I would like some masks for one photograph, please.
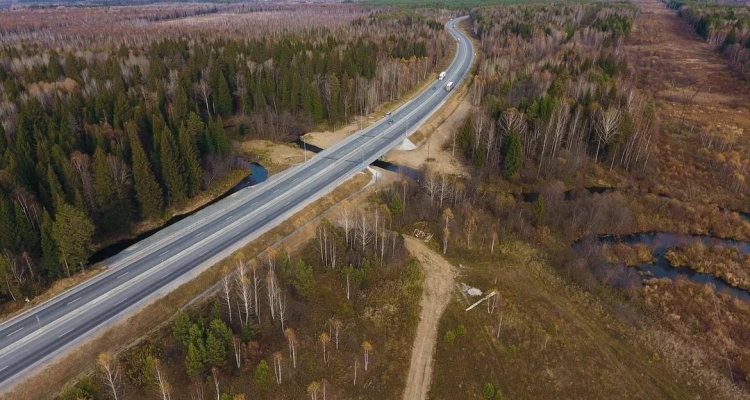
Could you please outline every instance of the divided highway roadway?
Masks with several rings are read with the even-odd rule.
[[[445,85],[452,81],[455,88],[468,72],[474,56],[474,51],[469,40],[453,25],[464,17],[449,22],[446,27],[457,39],[457,53],[443,80],[438,80],[390,116],[319,153],[305,163],[291,168],[254,187],[245,189],[161,231],[106,261],[108,269],[91,279],[5,322],[0,325],[0,391],[6,391],[41,366],[62,355],[146,304],[165,295],[311,203],[324,195],[399,144],[409,132],[416,130],[447,98],[454,91],[445,91]]]

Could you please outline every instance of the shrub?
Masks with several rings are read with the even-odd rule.
[[[454,332],[452,331],[447,331],[444,336],[444,338],[445,342],[449,343],[453,343],[455,340],[456,336]]]
[[[485,383],[483,386],[482,390],[483,396],[487,399],[491,399],[495,396],[495,391],[494,387],[492,383]]]
[[[243,326],[241,332],[241,338],[244,343],[247,343],[254,340],[259,335],[260,328],[258,324],[248,324]]]
[[[254,380],[257,387],[265,389],[270,387],[271,381],[271,373],[270,367],[265,360],[261,360],[259,364],[256,367],[254,374]]]

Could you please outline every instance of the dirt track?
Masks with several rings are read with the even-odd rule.
[[[430,387],[433,367],[433,357],[438,334],[437,330],[439,321],[443,312],[449,303],[454,284],[455,270],[450,263],[419,240],[408,236],[405,240],[407,249],[418,259],[422,266],[425,274],[423,293],[420,303],[421,307],[420,318],[417,329],[404,395],[404,400],[425,400]]]

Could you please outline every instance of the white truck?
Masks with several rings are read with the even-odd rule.
[[[440,73],[439,76],[439,80],[443,80],[445,78],[446,74],[446,72],[444,71]]]
[[[453,87],[453,83],[455,83],[451,81],[450,83],[449,81],[445,87],[446,92],[447,91],[451,91]]]

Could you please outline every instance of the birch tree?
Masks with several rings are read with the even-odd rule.
[[[353,385],[356,386],[357,375],[359,363],[358,359],[355,359],[354,364],[354,372],[353,381]]]
[[[273,357],[274,373],[276,380],[277,385],[280,385],[282,382],[282,361],[283,357],[279,351],[273,353]]]
[[[317,397],[320,390],[320,383],[315,381],[309,384],[307,388],[307,391],[310,396],[311,400],[317,400]]]
[[[287,301],[286,293],[283,291],[277,291],[277,300],[279,320],[280,319],[282,335],[285,330],[284,326],[287,319],[288,318]]]
[[[439,208],[442,209],[444,200],[448,199],[450,193],[451,181],[450,177],[446,174],[441,174],[439,184]]]
[[[369,355],[373,348],[373,347],[370,342],[366,341],[364,341],[361,346],[364,352],[364,370],[366,371],[368,370],[369,360]]]
[[[352,222],[352,209],[350,203],[347,201],[343,201],[340,207],[339,222],[344,227],[345,239],[347,246],[349,246],[351,229],[353,225]]]
[[[242,355],[242,342],[239,336],[235,334],[232,337],[233,349],[233,353],[235,357],[235,362],[238,369],[238,370],[241,369]]]
[[[339,345],[340,333],[343,327],[343,323],[337,318],[334,317],[332,321],[333,331],[333,335],[336,349],[338,350],[339,349]]]
[[[118,400],[118,393],[121,382],[120,370],[116,360],[110,353],[102,353],[98,356],[97,363],[103,380],[114,400]]]
[[[287,328],[284,332],[284,334],[287,339],[289,347],[290,357],[292,361],[293,366],[296,370],[296,347],[297,341],[295,333],[293,329]]]
[[[227,274],[222,277],[221,285],[223,297],[224,302],[227,308],[228,316],[230,324],[232,323],[232,303],[231,299],[232,287],[232,280],[230,274]]]
[[[330,336],[326,333],[324,332],[319,335],[319,340],[322,346],[323,352],[323,360],[326,365],[328,365],[327,346],[327,344],[331,341]]]
[[[240,314],[240,322],[243,326],[249,323],[250,315],[253,307],[252,304],[253,300],[252,296],[251,279],[248,275],[248,269],[244,262],[240,261],[238,264],[237,272],[235,276],[236,280],[236,285],[235,285],[241,306],[241,310],[244,314],[244,319],[242,318],[242,314]]]
[[[261,278],[258,272],[259,264],[256,262],[251,261],[250,266],[252,271],[253,293],[255,306],[254,308],[259,324],[261,323],[261,316],[259,304],[259,287],[261,280]]]
[[[619,110],[613,107],[611,107],[605,111],[600,109],[597,115],[595,130],[597,137],[597,147],[595,159],[598,163],[598,157],[601,145],[606,145],[610,142],[617,132],[617,129],[619,125],[620,118],[620,114]]]
[[[161,362],[159,359],[154,358],[150,358],[151,363],[153,367],[154,378],[157,384],[160,395],[161,393],[162,400],[171,400],[171,387],[166,378],[166,374],[162,371]]]
[[[357,239],[361,247],[361,251],[364,253],[366,250],[367,246],[371,240],[371,236],[370,225],[369,227],[366,213],[361,211],[359,214],[356,233]]]
[[[423,185],[424,188],[427,192],[429,196],[430,200],[430,204],[433,205],[435,196],[439,190],[439,179],[438,175],[434,172],[428,169],[425,174],[425,177]]]
[[[277,290],[278,290],[275,274],[273,270],[269,270],[266,277],[266,291],[271,317],[275,322],[276,314],[276,308],[277,310],[276,302],[278,298]]]
[[[216,400],[221,400],[221,395],[219,377],[219,371],[217,367],[213,366],[211,369],[212,374],[212,378],[216,395]]]

